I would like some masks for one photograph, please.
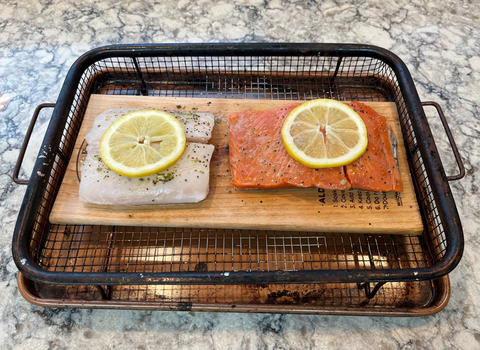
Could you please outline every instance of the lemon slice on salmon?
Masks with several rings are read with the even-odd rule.
[[[100,155],[105,164],[112,170],[121,175],[129,177],[140,177],[154,174],[164,170],[176,163],[183,153],[186,146],[186,140],[184,128],[176,118],[168,113],[156,110],[140,110],[126,114],[118,119],[106,130],[101,139],[100,146]]]
[[[291,157],[310,168],[322,168],[342,166],[351,163],[364,154],[368,145],[367,130],[362,118],[352,109],[339,101],[326,99],[317,99],[305,103],[292,110],[285,120],[282,129],[282,138],[287,151]]]

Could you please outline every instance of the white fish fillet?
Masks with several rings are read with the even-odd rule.
[[[214,115],[207,112],[191,112],[172,110],[163,110],[173,115],[181,122],[184,127],[187,139],[187,143],[185,151],[181,158],[172,166],[159,174],[138,178],[130,178],[117,174],[108,168],[100,158],[100,151],[99,147],[102,135],[111,124],[121,116],[127,113],[146,108],[136,108],[120,107],[106,110],[95,118],[94,125],[84,138],[88,142],[87,154],[81,165],[81,176],[79,190],[79,198],[82,202],[105,205],[120,205],[127,206],[161,204],[177,204],[194,203],[204,200],[208,194],[210,162],[214,149],[214,145],[204,144],[210,139],[214,123]]]
[[[208,112],[202,112],[179,110],[161,109],[164,111],[172,115],[181,123],[184,128],[187,142],[207,143],[211,137],[214,124],[215,123],[213,114]],[[142,109],[157,109],[155,108],[140,108],[119,107],[115,108],[111,108],[104,111],[95,118],[92,129],[86,134],[85,139],[88,144],[87,151],[90,154],[99,154],[99,144],[102,136],[106,130],[112,123],[125,114]]]
[[[184,153],[175,165],[157,175],[145,176],[141,178],[130,178],[117,174],[108,168],[100,158],[89,155],[85,157],[81,167],[81,178],[79,190],[79,199],[83,202],[106,205],[121,205],[128,206],[141,205],[195,203],[205,199],[209,190],[209,176],[210,160],[214,149],[214,145],[188,142]]]

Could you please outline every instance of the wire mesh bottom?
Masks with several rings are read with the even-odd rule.
[[[402,236],[300,232],[167,228],[112,226],[84,226],[52,225],[38,260],[45,270],[59,272],[168,272],[273,271],[380,269],[426,267],[434,259],[425,255],[426,247],[419,236]]]

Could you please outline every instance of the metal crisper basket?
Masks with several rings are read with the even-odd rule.
[[[447,178],[411,77],[404,63],[389,51],[372,46],[335,44],[177,44],[173,45],[135,45],[103,47],[87,53],[78,59],[69,71],[54,109],[53,115],[31,176],[15,229],[13,240],[13,256],[19,270],[29,280],[49,284],[88,285],[166,285],[312,283],[362,283],[377,282],[376,290],[386,282],[434,280],[448,274],[459,263],[463,250],[463,232],[448,180],[461,178],[464,172],[461,160],[457,157],[461,174]],[[50,224],[49,216],[73,150],[77,135],[91,94],[138,95],[180,97],[302,100],[320,98],[364,101],[395,102],[399,114],[404,142],[424,226],[423,236],[381,234],[296,232],[214,229],[208,228],[91,226]],[[445,125],[454,153],[459,156],[446,124]]]

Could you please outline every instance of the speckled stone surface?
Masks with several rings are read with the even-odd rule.
[[[290,349],[480,349],[480,235],[480,218],[477,174],[480,169],[480,34],[479,25],[480,5],[477,1],[401,0],[348,0],[334,1],[240,0],[229,2],[204,0],[156,1],[26,1],[9,0],[0,2],[0,333],[0,349],[105,349],[112,348],[145,349],[153,348],[164,349]],[[68,70],[77,57],[89,50],[103,45],[123,43],[162,43],[167,42],[328,42],[373,44],[393,51],[406,63],[412,75],[421,99],[437,101],[443,108],[465,163],[467,174],[463,180],[450,182],[463,225],[466,244],[463,258],[451,275],[452,297],[444,310],[432,316],[417,318],[345,317],[225,313],[205,313],[67,309],[42,308],[27,303],[19,293],[16,282],[17,269],[12,259],[11,240],[25,188],[12,182],[11,175],[29,122],[36,105],[45,102],[55,102]],[[50,116],[48,112],[41,114],[25,163],[24,172],[28,174],[31,170]],[[455,173],[455,165],[438,119],[433,112],[430,119],[448,173]]]

